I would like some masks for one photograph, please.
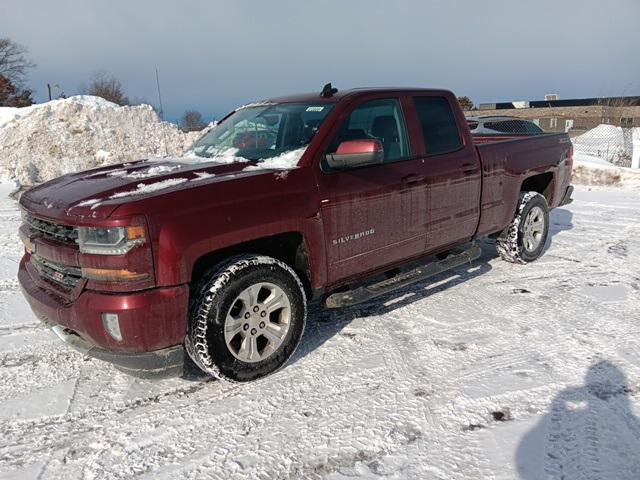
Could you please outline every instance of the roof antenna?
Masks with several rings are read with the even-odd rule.
[[[321,93],[320,96],[326,98],[332,97],[334,94],[338,92],[338,89],[333,87],[331,83],[327,83],[323,88]]]

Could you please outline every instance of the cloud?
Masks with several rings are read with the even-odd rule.
[[[173,119],[192,107],[218,117],[239,103],[285,93],[318,90],[329,80],[339,87],[401,85],[446,87],[479,101],[491,101],[541,98],[545,92],[559,92],[562,97],[605,95],[640,94],[640,62],[635,61],[640,34],[635,23],[640,14],[640,1],[626,0],[605,3],[598,0],[516,2],[504,0],[488,0],[483,2],[414,0],[390,2],[336,0],[308,2],[286,0],[275,2],[193,1],[156,0],[152,2],[129,1],[89,2],[78,0],[4,0],[0,31],[30,48],[31,57],[39,66],[31,73],[31,83],[43,100],[47,82],[61,84],[66,93],[71,93],[96,70],[106,70],[120,78],[129,96],[156,100],[154,68],[160,71],[165,112]]]

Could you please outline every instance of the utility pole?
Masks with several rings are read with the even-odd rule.
[[[158,69],[156,68],[155,72],[156,76],[157,89],[159,101],[159,107],[160,109],[159,114],[162,121],[163,119],[163,108],[161,94],[159,79]]]
[[[159,79],[158,69],[156,68],[155,72],[156,74],[156,79],[160,110],[159,115],[162,122],[163,119],[163,108],[161,94]],[[168,147],[166,135],[166,129],[163,128],[164,145],[165,155],[166,156],[168,156]]]

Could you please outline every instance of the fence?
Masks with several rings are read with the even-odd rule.
[[[599,158],[614,165],[624,167],[640,168],[640,127],[628,128],[607,124],[601,124],[580,134],[571,132],[571,126],[567,123],[567,129],[572,137],[575,152]],[[531,120],[507,116],[471,116],[466,118],[472,134],[487,135],[535,135],[543,132],[550,133],[558,133],[557,124],[553,122],[542,125]]]
[[[626,167],[640,168],[639,162],[640,158],[640,128],[625,128],[602,124],[572,139],[574,146],[576,152],[600,158],[617,166]]]

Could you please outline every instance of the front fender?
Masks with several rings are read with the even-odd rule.
[[[191,203],[187,209],[181,209],[179,203],[163,212],[156,213],[149,220],[155,262],[157,283],[161,286],[182,284],[190,281],[194,265],[199,258],[206,254],[254,240],[283,233],[298,232],[302,234],[309,250],[311,273],[311,283],[314,288],[323,284],[326,277],[326,263],[324,259],[324,246],[317,191],[309,170],[305,168],[291,171],[285,176],[272,172],[212,185],[211,196],[201,195],[196,199],[191,197],[190,202],[197,202],[198,208],[194,209]]]

